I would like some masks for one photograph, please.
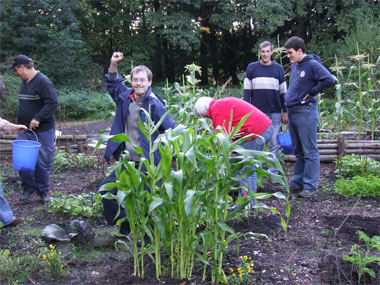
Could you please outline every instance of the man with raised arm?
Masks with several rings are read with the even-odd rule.
[[[151,88],[153,74],[148,67],[141,65],[134,67],[130,73],[132,88],[126,86],[121,75],[118,72],[117,66],[119,61],[123,60],[123,53],[119,52],[114,52],[111,58],[111,61],[106,79],[106,87],[116,104],[116,113],[112,125],[110,135],[116,135],[124,132],[130,139],[132,143],[108,141],[105,153],[105,158],[108,162],[112,155],[117,161],[123,151],[128,151],[130,160],[135,162],[136,168],[140,159],[140,155],[134,150],[134,146],[138,146],[142,148],[145,157],[149,159],[150,148],[148,139],[144,135],[139,128],[138,121],[139,117],[144,124],[146,119],[143,109],[150,113],[152,121],[157,124],[166,112],[165,103],[158,95],[154,94]],[[120,213],[115,220],[119,207],[116,200],[103,198],[104,215],[107,221],[111,225],[116,224],[117,220],[125,217],[124,209],[120,209]],[[159,129],[152,135],[152,142],[158,137],[158,135],[168,129],[175,127],[173,118],[169,115],[167,115]],[[127,220],[121,223],[120,233],[126,235],[131,231]],[[113,172],[101,182],[101,185],[116,181],[116,174]],[[157,165],[161,158],[158,150],[154,152],[154,163]],[[115,195],[118,189],[114,188],[110,192]]]

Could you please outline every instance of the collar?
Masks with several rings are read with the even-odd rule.
[[[146,96],[146,93],[145,95],[141,97],[138,97],[134,94],[136,93],[131,93],[129,96],[129,98],[133,100],[133,102],[142,102]]]

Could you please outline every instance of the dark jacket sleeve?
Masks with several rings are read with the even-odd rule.
[[[326,89],[334,85],[336,80],[336,78],[328,71],[326,67],[325,67],[321,64],[316,62],[316,64],[313,64],[312,68],[314,80],[317,82],[309,92],[309,96],[314,96]]]
[[[116,104],[118,104],[120,99],[119,96],[121,94],[126,92],[130,93],[132,89],[132,88],[127,87],[123,81],[123,80],[120,74],[115,78],[110,77],[109,74],[107,74],[105,75],[106,79],[106,87]]]

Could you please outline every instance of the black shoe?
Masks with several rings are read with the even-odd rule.
[[[316,194],[316,190],[308,189],[306,189],[304,190],[298,194],[298,197],[304,198],[308,198],[311,197]]]
[[[49,200],[49,196],[47,191],[43,191],[45,192],[38,193],[41,199],[41,202],[44,203],[48,202]]]
[[[304,190],[302,188],[298,188],[290,187],[289,190],[290,188],[290,192],[297,194],[298,194]]]
[[[36,193],[35,191],[29,192],[31,191],[24,190],[23,194],[20,197],[20,199],[21,201],[25,201],[29,200],[32,195]]]

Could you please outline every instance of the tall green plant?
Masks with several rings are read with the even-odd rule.
[[[117,181],[103,186],[102,191],[117,187],[118,193],[115,197],[108,192],[105,198],[116,199],[119,205],[126,208],[126,215],[131,227],[134,261],[134,273],[138,276],[144,276],[144,257],[147,253],[155,263],[157,279],[162,275],[161,253],[162,249],[169,257],[171,276],[181,278],[190,278],[196,261],[200,259],[205,265],[205,269],[211,267],[212,282],[226,281],[222,266],[229,242],[242,236],[226,224],[248,203],[243,197],[235,203],[242,203],[241,207],[231,213],[226,210],[232,202],[231,193],[236,187],[236,182],[252,174],[252,170],[248,169],[238,176],[239,171],[248,164],[258,164],[264,162],[283,171],[279,162],[271,157],[268,153],[243,149],[240,145],[247,137],[230,144],[231,138],[239,131],[240,125],[228,135],[222,132],[214,133],[204,120],[199,120],[205,129],[200,135],[195,129],[179,125],[176,129],[167,131],[154,142],[151,142],[150,159],[142,157],[138,168],[123,155],[116,169]],[[290,213],[289,203],[284,194],[278,192],[273,194],[262,193],[252,194],[252,198],[260,200],[275,197],[286,201],[285,219],[276,208],[266,206],[264,203],[257,203],[256,209],[271,211],[280,215],[282,226],[286,229]],[[257,168],[258,176],[270,175],[272,179],[288,188],[285,177],[268,174],[263,169]],[[158,128],[148,119],[146,124],[139,123],[147,137]],[[154,255],[151,255],[144,244],[143,239],[146,234],[151,238]],[[163,157],[158,165],[153,164],[153,152],[158,149]],[[118,141],[129,140],[123,133],[110,139]],[[138,240],[142,240],[141,249],[137,248]],[[136,151],[142,154],[141,148],[135,147]]]
[[[267,176],[284,186],[289,194],[289,188],[280,164],[270,153],[243,149],[240,145],[248,136],[231,143],[233,137],[237,134],[248,115],[233,129],[229,126],[229,135],[221,129],[214,132],[207,120],[197,118],[193,112],[194,103],[203,91],[196,88],[195,65],[183,86],[176,85],[176,90],[181,96],[177,97],[177,102],[170,98],[169,108],[183,111],[177,119],[181,122],[188,122],[188,127],[180,124],[173,130],[168,130],[153,142],[150,137],[160,126],[167,114],[156,124],[150,119],[149,111],[144,110],[146,119],[144,123],[139,120],[139,127],[144,136],[148,139],[150,148],[148,157],[144,156],[141,147],[135,147],[136,152],[142,155],[138,167],[132,162],[128,161],[128,156],[123,153],[115,169],[117,178],[116,182],[103,185],[100,191],[107,191],[116,187],[118,191],[117,196],[108,193],[103,197],[117,200],[119,206],[125,208],[126,217],[118,222],[119,224],[128,218],[130,224],[133,248],[134,268],[134,275],[144,277],[144,259],[147,254],[155,264],[157,278],[161,277],[163,264],[161,260],[162,252],[168,257],[169,271],[172,277],[190,278],[197,260],[204,264],[204,279],[208,268],[210,268],[212,282],[227,282],[222,265],[230,242],[242,236],[226,224],[249,204],[243,197],[234,202],[241,206],[230,212],[226,209],[233,204],[231,193],[239,189],[238,182],[252,174],[253,170],[245,166],[252,164],[259,165],[263,163],[280,170],[283,176],[279,176],[265,171],[259,167],[255,168],[259,178]],[[274,197],[285,200],[285,213],[281,214],[276,208],[267,206],[261,202],[256,204],[255,209],[272,211],[280,216],[282,227],[286,231],[290,213],[288,198],[282,193],[278,192],[272,194],[264,193],[250,194],[252,198],[261,201]],[[131,140],[124,134],[120,134],[109,139],[120,142]],[[152,154],[158,150],[162,156],[160,162],[155,165]],[[151,241],[151,246],[145,244],[144,239],[147,235]],[[140,239],[141,247],[137,246]]]

